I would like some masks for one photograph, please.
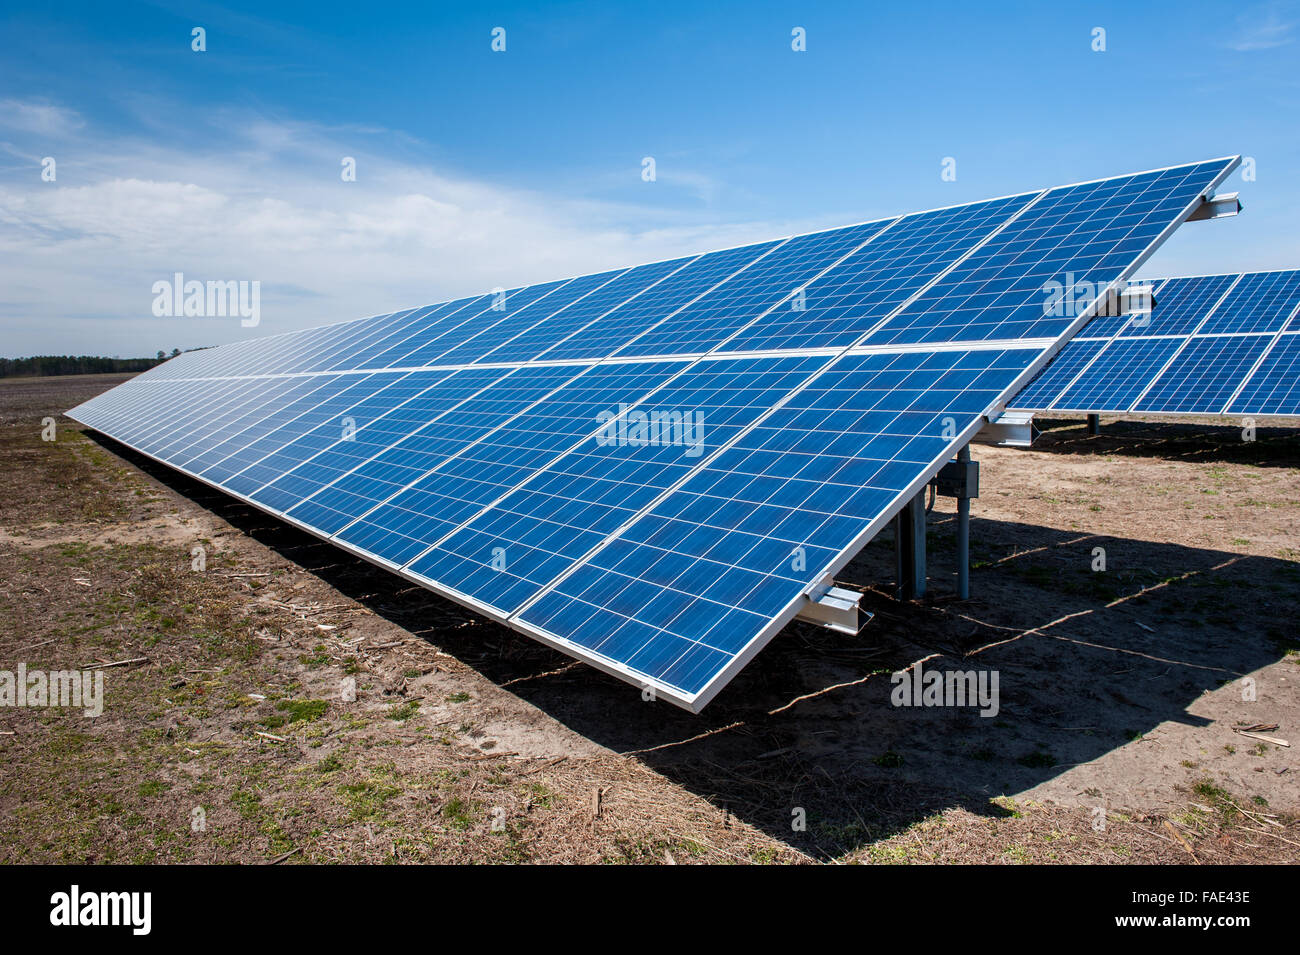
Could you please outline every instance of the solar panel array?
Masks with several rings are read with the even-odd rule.
[[[491,617],[696,712],[889,520],[1088,316],[1054,317],[1044,310],[1043,284],[1070,272],[1102,285],[1123,281],[1230,172],[1234,158],[1067,186],[522,288],[181,355],[68,412],[83,424]]]
[[[1011,409],[1038,412],[1283,415],[1300,415],[1300,271],[1291,270],[1150,280],[1156,303],[1149,314],[1097,318],[1090,322],[1020,394],[1009,402]]]

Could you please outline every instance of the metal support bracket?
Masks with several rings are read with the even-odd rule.
[[[1241,212],[1242,208],[1238,193],[1230,193],[1222,196],[1203,198],[1201,203],[1192,213],[1188,215],[1186,221],[1199,221],[1234,216]]]
[[[1138,314],[1150,314],[1157,303],[1154,294],[1154,287],[1150,285],[1135,285],[1117,290],[1112,288],[1107,290],[1100,300],[1095,311],[1095,317],[1113,317]]]
[[[860,631],[859,610],[860,593],[833,586],[828,577],[820,593],[810,594],[808,602],[797,612],[797,619],[820,626],[833,631],[854,636]],[[867,613],[867,622],[873,616]]]
[[[1032,412],[1004,412],[995,418],[987,422],[973,440],[982,444],[1013,447],[1030,447],[1034,439],[1034,431],[1032,421],[1034,416]]]
[[[971,460],[969,444],[959,450],[958,459],[953,463],[964,469],[962,493],[958,496],[957,557],[958,566],[957,583],[958,598],[964,600],[969,597],[969,551],[970,499],[978,496],[978,463]]]

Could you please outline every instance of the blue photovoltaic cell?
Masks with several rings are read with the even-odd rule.
[[[455,400],[456,388],[435,388],[449,378],[446,371],[421,371],[397,376],[381,390],[362,400],[321,429],[334,440],[320,451],[279,476],[267,486],[251,492],[250,498],[284,511],[323,488],[354,467],[405,437]]]
[[[227,426],[221,434],[209,435],[189,446],[196,452],[190,457],[177,450],[172,452],[179,463],[192,472],[214,479],[216,475],[209,476],[207,472],[215,465],[277,427],[288,417],[289,409],[303,407],[305,403],[317,403],[321,398],[320,389],[329,387],[336,376],[312,376],[282,380],[276,392]]]
[[[475,320],[489,311],[494,297],[489,294],[454,301],[438,306],[429,306],[396,316],[367,329],[361,334],[344,342],[331,342],[327,348],[317,350],[307,365],[310,370],[341,370],[399,368],[407,365],[402,359],[422,343],[447,336],[466,335]],[[508,297],[526,290],[516,289],[505,293]]]
[[[1215,162],[1050,190],[1022,212],[1020,216],[865,341],[869,344],[929,343],[1061,337],[1078,316],[1051,314],[1048,307],[1050,282],[1071,286],[1085,282],[1102,289],[1119,279],[1132,262],[1171,228],[1185,208],[1186,190],[1220,167]]]
[[[1247,380],[1241,392],[1228,409],[1231,414],[1248,414],[1300,415],[1300,334],[1288,333],[1280,336],[1267,353],[1259,367]]]
[[[296,397],[257,423],[234,436],[215,449],[217,453],[206,456],[206,465],[201,470],[191,465],[205,480],[225,484],[243,493],[260,485],[247,486],[235,480],[269,455],[283,451],[289,443],[296,440],[323,420],[317,415],[335,408],[335,402],[342,402],[345,409],[355,401],[355,389],[360,385],[370,384],[366,395],[382,390],[385,381],[362,375],[314,375],[300,380],[305,383]],[[286,459],[282,457],[271,466],[279,469]],[[335,424],[335,435],[342,429],[341,417]],[[389,382],[400,376],[384,376]],[[276,476],[284,470],[276,470]]]
[[[1274,338],[1270,335],[1194,337],[1154,382],[1150,390],[1135,406],[1135,410],[1172,413],[1221,413],[1229,399]]]
[[[268,341],[266,352],[254,357],[249,368],[260,374],[293,374],[333,370],[339,356],[355,356],[365,342],[375,336],[390,334],[392,329],[421,321],[432,315],[444,315],[444,305],[406,309],[365,321],[344,323]],[[360,367],[349,360],[342,366],[348,369]]]
[[[485,308],[463,321],[450,320],[437,326],[428,334],[421,335],[418,340],[398,343],[375,358],[377,364],[384,364],[388,367],[420,367],[438,364],[443,355],[460,346],[480,332],[487,331],[514,315],[531,314],[530,305],[545,310],[545,302],[565,282],[551,282],[505,292],[500,297],[487,295]],[[504,305],[504,311],[495,311],[494,304]]]
[[[343,535],[346,540],[356,543],[378,533],[386,538],[378,554],[401,564],[506,492],[596,428],[599,410],[637,399],[683,367],[681,363],[656,362],[549,369],[551,390],[537,395],[526,416],[501,421],[474,443],[467,445],[456,457],[437,462],[437,470],[423,476]],[[531,370],[529,376],[542,376],[542,370]]]
[[[304,369],[310,371],[345,369],[369,369],[386,367],[387,361],[381,364],[378,359],[396,345],[432,334],[435,328],[445,328],[461,322],[482,310],[487,304],[487,296],[476,296],[414,310],[402,319],[378,323],[366,330],[359,340],[344,348],[333,348],[315,357]]]
[[[1099,353],[1106,343],[1099,340],[1082,340],[1076,338],[1069,341],[1044,369],[1018,394],[1010,405],[1012,409],[1037,410],[1048,408],[1055,399],[1074,379],[1085,366]]]
[[[403,403],[394,402],[384,414],[357,430],[350,440],[344,440],[336,427],[327,446],[249,495],[256,501],[286,512],[294,511],[291,516],[329,534],[348,522],[345,515],[322,505],[321,501],[329,501],[319,492],[337,489],[343,481],[356,478],[377,458],[417,439],[445,416],[509,373],[500,369],[467,370],[448,375],[443,371],[420,372],[404,383]]]
[[[698,692],[816,577],[951,445],[950,421],[966,424],[997,398],[1041,351],[878,354],[844,358],[736,443],[520,615],[522,619],[689,694]]]
[[[180,413],[169,417],[165,424],[137,438],[142,449],[165,460],[174,461],[179,466],[192,455],[188,453],[195,445],[211,439],[215,443],[225,437],[234,425],[265,402],[274,400],[275,396],[296,384],[293,379],[260,379],[242,383],[229,380],[213,383],[212,389],[202,389],[209,398],[197,401],[192,405],[183,401]]]
[[[118,387],[128,391],[142,384],[155,384],[175,378],[188,378],[194,370],[200,366],[210,350],[192,350],[170,358],[166,361],[130,379]],[[115,393],[118,389],[113,389],[90,401],[97,402]],[[227,349],[234,348],[228,344]]]
[[[489,294],[477,297],[458,309],[441,314],[431,321],[414,328],[398,328],[374,335],[366,350],[366,364],[355,367],[381,368],[408,368],[430,363],[413,354],[423,346],[434,356],[460,343],[481,320],[490,312],[494,296]],[[514,300],[516,307],[534,301],[537,296],[526,289],[512,289],[505,293],[507,299]],[[331,362],[347,362],[346,350],[331,351]]]
[[[213,367],[234,368],[240,360],[249,359],[275,346],[278,339],[299,336],[296,340],[304,340],[309,333],[300,331],[259,339],[246,340],[218,347],[189,351],[152,368],[133,379],[127,384],[135,384],[166,380],[193,379],[203,377]]]
[[[169,429],[174,421],[191,418],[213,406],[217,397],[216,392],[229,390],[232,382],[181,382],[165,381],[161,388],[150,388],[145,398],[145,383],[138,384],[139,398],[131,404],[113,409],[104,425],[113,429],[112,433],[147,451],[141,446],[149,435],[156,434],[164,441],[171,433]]]
[[[1132,337],[1174,335],[1188,335],[1194,332],[1236,279],[1234,274],[1170,279],[1162,283],[1155,297],[1156,303],[1150,314],[1122,317],[1122,326],[1119,332],[1120,337]],[[1095,335],[1101,332],[1090,323],[1080,334]]]
[[[549,348],[563,342],[584,329],[610,316],[615,323],[622,324],[620,306],[633,304],[663,283],[699,258],[686,257],[649,264],[627,270],[587,295],[483,355],[479,360],[483,362],[517,362],[535,359]]]
[[[589,415],[587,440],[531,476],[529,480],[410,565],[410,571],[510,613],[698,464],[829,361],[827,356],[700,362],[668,382],[634,408],[610,420],[607,430],[593,434]],[[492,557],[500,547],[503,559],[494,567]],[[617,405],[604,410],[619,412]]]
[[[768,314],[725,344],[728,352],[802,348],[847,347],[1030,202],[1034,195],[1022,195],[904,217],[804,290],[803,309],[782,308]]]
[[[604,320],[595,322],[539,354],[541,359],[565,361],[597,359],[611,355],[632,338],[667,318],[674,312],[778,246],[779,242],[766,242],[703,255],[668,276],[643,294],[627,302]]]
[[[506,343],[517,338],[595,292],[625,272],[627,270],[615,270],[573,279],[545,297],[523,308],[516,308],[508,299],[503,303],[510,313],[495,324],[481,331],[438,357],[438,364],[465,364],[479,360]]]
[[[166,381],[164,387],[150,390],[149,397],[129,406],[115,409],[103,426],[112,429],[111,433],[147,453],[152,453],[152,446],[171,439],[174,423],[192,421],[194,416],[219,406],[220,395],[215,393],[231,390],[232,382],[178,382]]]
[[[404,377],[404,373],[367,375],[345,375],[334,377],[323,385],[319,395],[277,417],[279,422],[277,427],[233,454],[230,459],[213,467],[210,471],[229,470],[233,472],[229,478],[222,479],[218,474],[205,472],[204,478],[218,480],[235,492],[246,496],[280,478],[297,466],[338,441],[352,409]]]
[[[430,543],[451,519],[447,512],[414,513],[385,503],[434,469],[448,464],[450,460],[544,398],[588,368],[581,366],[542,366],[512,370],[335,483],[311,500],[290,511],[291,516],[338,533],[340,539],[400,566]],[[489,369],[469,369],[460,375],[484,375]]]
[[[100,430],[110,428],[122,431],[142,415],[152,416],[155,408],[166,402],[182,388],[193,387],[188,383],[178,384],[167,379],[144,381],[137,377],[90,400],[78,408],[83,424]]]
[[[1280,330],[1295,322],[1300,302],[1300,272],[1287,271],[1144,280],[1157,288],[1155,308],[1145,323],[1138,315],[1091,320],[1035,380],[1007,404],[1014,410],[1061,410],[1122,413],[1128,410],[1188,414],[1223,414],[1225,401],[1237,392]],[[1093,339],[1115,337],[1116,342],[1173,342],[1182,349],[1170,359],[1161,359],[1168,345],[1130,345],[1084,367],[1101,348]],[[1234,402],[1233,413],[1281,413]],[[1081,376],[1069,396],[1060,394],[1081,371]],[[1140,356],[1139,364],[1125,364],[1134,355]],[[1096,407],[1084,407],[1083,401],[1097,401]]]
[[[806,298],[798,295],[808,281],[891,224],[894,220],[881,221],[794,238],[731,279],[714,293],[686,306],[661,325],[618,350],[618,355],[658,355],[680,353],[701,353],[720,345],[755,318],[778,306],[787,311],[806,305]]]
[[[1219,307],[1200,330],[1204,334],[1237,332],[1242,333],[1281,332],[1300,303],[1300,271],[1246,273],[1232,289]]]
[[[797,609],[818,582],[840,567],[1030,373],[1076,318],[1051,314],[1045,289],[1051,281],[1121,282],[1236,162],[1222,160],[1002,199],[517,289],[500,296],[484,295],[184,354],[72,410],[69,415],[350,549],[633,682],[647,682],[678,704],[698,710]],[[1109,344],[1100,359],[1127,348],[1174,349],[1182,338]],[[640,441],[635,428],[655,423],[677,439]],[[1276,281],[1245,303],[1283,300],[1287,292]],[[1289,366],[1269,352],[1255,377]]]
[[[1051,409],[1088,412],[1126,412],[1181,344],[1182,339],[1115,339],[1086,370],[1085,374],[1052,403]]]
[[[325,326],[275,335],[202,351],[199,364],[189,373],[195,376],[245,377],[327,370],[320,359],[323,354],[345,354],[354,352],[358,341],[405,321],[414,315],[442,306],[430,306],[424,309],[416,308]]]
[[[356,543],[382,530],[385,534],[382,555],[398,563],[408,561],[487,507],[600,428],[599,416],[637,401],[675,376],[687,363],[658,361],[639,363],[621,363],[565,369],[572,378],[536,401],[525,414],[499,424],[493,431],[445,461],[344,533],[343,539]],[[497,566],[517,564],[516,551],[503,555],[486,554],[488,561],[497,556]],[[388,534],[400,538],[390,542]]]

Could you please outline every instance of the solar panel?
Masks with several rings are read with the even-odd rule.
[[[1101,317],[1088,323],[1008,406],[1016,411],[1124,414],[1134,412],[1210,415],[1237,414],[1300,415],[1300,393],[1285,376],[1296,369],[1289,357],[1293,333],[1300,330],[1300,270],[1266,272],[1185,277],[1147,282],[1155,287],[1156,305],[1149,315]]]
[[[1131,338],[1109,342],[1081,375],[1054,400],[1052,408],[1077,412],[1110,411],[1131,406],[1179,348],[1182,340],[1171,338]]]
[[[1274,333],[1282,331],[1300,304],[1300,271],[1275,271],[1244,274],[1231,289],[1224,300],[1199,330],[1202,334],[1229,333]]]
[[[1241,336],[1199,336],[1191,339],[1151,384],[1145,395],[1134,403],[1135,410],[1156,410],[1173,413],[1219,413],[1224,408],[1244,379],[1273,341],[1270,335],[1245,335]]]
[[[485,295],[182,355],[68,412],[81,423],[572,655],[697,712],[871,538],[1090,315],[1052,315],[1044,306],[1043,284],[1071,272],[1103,287],[1123,282],[1236,166],[1231,158],[1084,183]]]
[[[689,410],[701,423],[695,444],[684,449],[673,444],[570,442],[558,456],[548,452],[548,466],[515,483],[496,483],[490,507],[480,507],[448,535],[423,551],[410,565],[412,573],[450,585],[463,594],[505,610],[513,610],[654,500],[659,494],[689,474],[698,460],[722,447],[829,360],[825,356],[772,359],[713,360],[696,363],[663,383],[652,399],[657,408]],[[455,481],[440,474],[436,480],[422,482],[411,495],[402,495],[403,506],[426,510],[438,503],[426,495],[453,492]],[[500,570],[491,569],[482,557],[497,546],[506,546],[509,559]],[[590,406],[574,409],[575,425],[590,433]]]
[[[1281,335],[1268,351],[1259,365],[1241,387],[1239,394],[1228,403],[1228,412],[1235,414],[1257,414],[1300,415],[1300,334],[1288,332]]]
[[[1132,318],[1116,316],[1118,337],[1180,336],[1193,334],[1235,283],[1236,275],[1216,275],[1172,279],[1147,283],[1154,288],[1158,304],[1149,314]],[[1091,336],[1103,330],[1093,328],[1094,323],[1089,323],[1080,334]]]
[[[725,344],[728,351],[788,350],[802,348],[841,348],[852,344],[976,246],[1037,198],[1032,194],[910,215],[896,221],[873,241],[843,261],[837,269],[808,285],[798,309],[795,298],[759,317],[752,325],[741,329]]]
[[[944,432],[944,417],[964,424],[978,417],[1042,350],[960,351],[851,355],[836,363],[681,484],[522,611],[522,621],[565,635],[576,645],[652,674],[685,694],[704,694],[768,626],[807,592],[810,568],[829,568],[932,465],[946,458],[952,443]]]
[[[1068,342],[1048,366],[1041,371],[1036,377],[1013,401],[1016,408],[1046,408],[1096,357],[1108,342],[1103,339],[1081,339],[1077,337]]]

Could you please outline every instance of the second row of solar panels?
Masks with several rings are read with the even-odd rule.
[[[1150,313],[1096,319],[1088,324],[1009,405],[1010,409],[1041,412],[1300,415],[1300,271],[1288,270],[1153,280],[1156,305]]]

